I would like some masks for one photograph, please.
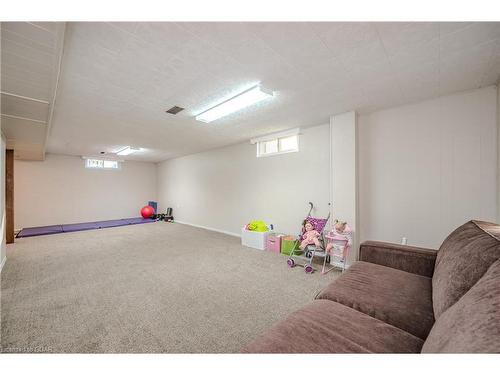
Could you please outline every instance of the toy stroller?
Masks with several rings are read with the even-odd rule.
[[[312,264],[315,257],[324,257],[323,265],[323,269],[322,273],[324,273],[325,263],[329,261],[329,254],[326,253],[325,248],[325,241],[323,231],[329,219],[330,214],[328,214],[327,218],[315,218],[310,216],[313,206],[312,202],[309,202],[310,208],[306,218],[304,219],[301,232],[298,236],[290,253],[287,263],[291,269],[297,265],[304,267],[305,272],[309,274],[315,271],[315,270]],[[313,227],[313,229],[319,233],[318,240],[315,244],[309,244],[302,249],[297,249],[298,246],[305,232],[305,223],[310,223]],[[304,255],[298,255],[304,251]]]

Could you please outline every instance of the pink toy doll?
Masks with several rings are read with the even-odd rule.
[[[333,255],[334,250],[342,250],[342,257],[345,258],[347,249],[352,245],[352,231],[346,222],[342,222],[338,220],[335,220],[333,229],[329,232],[327,238],[334,240],[327,244],[326,249],[326,253]],[[344,242],[345,244],[344,246],[340,246],[334,242]]]
[[[320,240],[319,242],[319,237],[320,235],[318,231],[316,231],[312,223],[306,221],[304,225],[305,230],[302,236],[302,241],[300,247],[301,250],[303,250],[309,245],[314,244],[317,248],[321,247]]]

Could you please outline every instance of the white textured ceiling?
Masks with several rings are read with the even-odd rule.
[[[260,135],[299,126],[306,127],[327,122],[330,115],[354,109],[362,113],[496,83],[500,70],[500,23],[139,23],[67,23],[63,62],[47,152],[93,156],[101,151],[112,152],[129,145],[146,149],[143,153],[126,157],[135,160],[156,161],[235,143]],[[276,92],[276,97],[209,124],[194,121],[194,115],[258,82]],[[164,112],[174,105],[185,107],[185,111],[173,116]]]
[[[1,129],[7,140],[7,147],[15,149],[15,157],[19,159],[40,160],[44,157],[45,144],[50,126],[51,113],[55,92],[56,82],[63,42],[64,28],[64,23],[3,22],[0,29],[1,37],[1,78],[0,82],[1,100]]]

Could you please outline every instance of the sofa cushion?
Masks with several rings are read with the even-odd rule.
[[[326,299],[340,303],[404,330],[422,339],[426,338],[434,322],[432,303],[431,278],[414,274],[375,264],[360,261],[355,263],[339,278],[326,287],[316,298],[321,299]]]
[[[316,300],[290,315],[272,327],[262,336],[258,338],[243,349],[242,352],[251,353],[412,353],[419,352],[423,343],[423,340],[392,326],[340,304],[326,300]]]
[[[454,353],[500,353],[500,261],[496,261],[476,284],[452,306],[441,315],[433,327],[423,347],[422,352],[433,353],[449,352]]]
[[[496,224],[478,221],[471,221],[454,230],[445,240],[438,251],[432,282],[434,315],[436,319],[462,296],[483,276],[486,271],[500,256],[500,226]]]

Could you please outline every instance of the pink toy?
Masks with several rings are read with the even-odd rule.
[[[267,251],[271,251],[276,253],[280,253],[281,251],[281,243],[282,235],[275,235],[271,234],[267,237],[266,242],[266,249]]]
[[[334,226],[332,230],[326,236],[329,241],[326,247],[326,252],[329,254],[334,255],[335,250],[339,251],[341,252],[340,256],[345,259],[346,255],[349,248],[352,244],[352,229],[348,226],[346,222],[335,220]]]
[[[314,229],[314,225],[308,221],[307,220],[304,226],[305,231],[302,236],[302,241],[300,245],[300,249],[303,250],[305,249],[307,245],[309,245],[313,244],[320,249],[321,245],[321,244],[319,240],[320,234],[317,230]]]

